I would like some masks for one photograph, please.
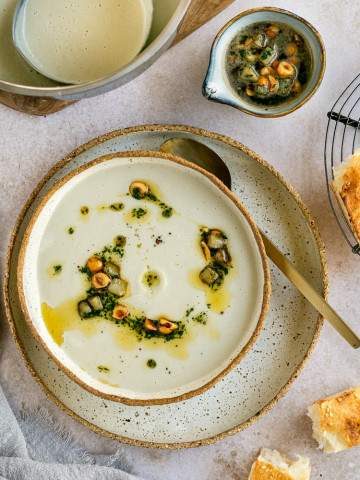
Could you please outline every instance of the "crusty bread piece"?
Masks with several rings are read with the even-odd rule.
[[[251,472],[248,480],[310,480],[310,464],[309,459],[299,456],[296,461],[291,461],[276,450],[271,450],[263,448],[261,451],[259,456],[252,466]]]
[[[308,410],[308,414],[313,423],[313,436],[323,450],[327,453],[338,452],[355,446],[360,445],[360,387],[347,390],[330,397],[315,402]]]
[[[332,186],[340,206],[345,214],[349,224],[357,239],[360,240],[360,150],[357,150],[349,159],[338,167],[334,169],[334,179]]]

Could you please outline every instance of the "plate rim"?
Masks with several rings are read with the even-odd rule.
[[[114,152],[97,157],[91,161],[76,168],[54,183],[42,199],[32,214],[21,241],[18,257],[17,272],[17,290],[20,302],[20,309],[31,333],[61,370],[81,387],[98,397],[132,406],[148,406],[169,404],[187,400],[203,393],[217,383],[243,360],[246,355],[256,342],[263,328],[268,311],[271,294],[271,283],[269,263],[261,236],[253,218],[237,196],[232,192],[214,175],[202,168],[182,158],[165,152],[146,150]],[[27,304],[24,288],[24,273],[25,257],[30,238],[36,222],[48,203],[59,190],[81,174],[97,166],[120,158],[145,158],[150,159],[154,158],[166,160],[185,169],[190,169],[203,175],[221,192],[230,200],[250,228],[259,253],[264,279],[262,290],[261,309],[257,319],[256,325],[248,341],[232,360],[228,362],[224,369],[205,383],[182,394],[171,397],[153,398],[142,400],[103,392],[87,383],[76,374],[57,357],[40,334],[31,317]]]
[[[76,413],[59,400],[41,379],[28,358],[27,353],[17,332],[16,325],[12,317],[10,299],[8,295],[12,254],[15,246],[15,240],[23,219],[35,198],[50,178],[56,174],[59,170],[79,155],[96,146],[117,137],[124,137],[130,134],[149,133],[153,132],[160,133],[187,133],[221,142],[244,153],[264,167],[275,176],[295,200],[311,230],[318,248],[321,269],[323,297],[327,298],[329,286],[328,277],[328,271],[325,248],[315,221],[310,211],[292,185],[270,164],[259,155],[238,141],[228,136],[200,128],[178,124],[144,124],[115,130],[96,137],[72,150],[68,155],[55,163],[39,181],[24,204],[19,213],[11,233],[8,247],[5,258],[5,265],[4,280],[2,290],[6,319],[12,335],[30,373],[42,388],[47,398],[53,402],[63,411],[71,417],[94,432],[129,445],[148,448],[166,449],[170,450],[199,447],[213,444],[231,435],[238,433],[254,424],[258,420],[267,414],[286,394],[304,368],[314,350],[319,339],[324,320],[322,316],[318,315],[317,326],[311,343],[308,350],[286,383],[271,400],[261,410],[244,422],[222,432],[204,439],[181,442],[152,442],[130,438],[119,434],[115,434],[93,424]]]

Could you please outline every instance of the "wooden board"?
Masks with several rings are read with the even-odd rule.
[[[177,43],[202,26],[218,14],[235,0],[193,0],[191,4],[180,28],[174,43]]]
[[[174,45],[183,39],[206,23],[234,1],[235,0],[193,0],[184,19],[180,26],[174,42]],[[8,93],[0,90],[0,102],[9,107],[18,111],[32,115],[46,115],[58,112],[74,102],[67,101],[63,101],[45,97],[40,97],[26,96]]]

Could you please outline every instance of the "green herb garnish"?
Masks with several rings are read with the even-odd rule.
[[[120,211],[124,209],[124,204],[122,203],[115,203],[111,204],[109,208],[114,211]]]
[[[154,369],[157,365],[156,361],[153,359],[149,359],[147,362],[147,366],[152,369]]]
[[[175,323],[179,327],[168,335],[164,335],[157,331],[150,331],[146,330],[144,324],[146,317],[144,316],[128,316],[120,322],[114,322],[123,326],[125,325],[136,333],[138,340],[144,339],[158,338],[162,338],[166,342],[168,342],[182,337],[186,331],[186,327],[185,323],[180,321]],[[158,320],[153,320],[153,322],[157,327],[158,323]]]
[[[86,266],[78,266],[78,270],[81,271],[79,272],[84,274],[89,278],[87,279],[91,279],[92,274],[88,267]]]
[[[70,235],[74,234],[75,230],[73,227],[69,227],[68,230],[68,234]]]
[[[148,189],[148,193],[144,193],[140,188],[136,187],[131,189],[131,196],[137,200],[147,200],[155,203],[161,208],[162,212],[162,216],[165,218],[170,218],[173,214],[173,208],[167,205],[163,202],[159,200],[157,196],[151,191],[149,186],[147,185]],[[133,213],[133,216],[137,218],[141,218],[144,214],[140,216],[140,217]],[[133,212],[136,210],[144,210],[142,209],[134,209]]]
[[[200,324],[205,325],[207,324],[208,316],[206,312],[201,312],[195,316],[192,317],[192,320]]]
[[[140,208],[135,209],[135,207],[132,211],[132,217],[139,219],[143,217],[147,214],[147,210]]]
[[[131,193],[132,197],[138,200],[140,200],[144,198],[144,196],[140,189],[136,187],[132,189]]]
[[[89,212],[89,207],[85,206],[81,207],[80,211],[82,215],[87,215]]]
[[[149,271],[144,274],[144,283],[150,288],[159,284],[160,278],[159,280],[159,275],[155,272]]]
[[[166,206],[164,209],[163,207],[162,216],[166,218],[170,218],[173,214],[173,208],[171,207]]]
[[[60,274],[62,270],[62,265],[54,265],[53,267],[53,271],[55,275]]]
[[[117,247],[125,247],[126,243],[127,240],[125,236],[121,235],[117,235],[119,236],[115,237],[114,242]]]
[[[87,280],[91,282],[84,298],[78,304],[78,313],[82,320],[87,321],[93,318],[100,317],[112,322],[120,327],[131,329],[139,340],[145,339],[160,338],[165,342],[181,338],[186,331],[186,325],[183,321],[173,322],[168,321],[164,322],[164,318],[152,320],[144,314],[137,315],[130,313],[128,306],[122,304],[124,294],[121,292],[126,292],[127,285],[127,281],[120,277],[120,260],[124,254],[124,246],[126,242],[126,238],[122,236],[117,236],[114,240],[114,245],[107,245],[99,252],[91,255],[102,262],[96,261],[92,269],[93,263],[88,261],[85,266],[79,266],[78,270],[82,273],[87,276]],[[103,275],[107,273],[110,277],[110,281],[101,288],[95,288],[92,281],[97,267],[101,270],[96,272]],[[144,274],[143,280],[146,285],[152,288],[159,283],[160,277],[158,273],[153,271],[149,271]],[[119,274],[117,273],[116,266],[119,270]],[[121,283],[126,283],[126,288]],[[100,364],[99,371],[102,366]],[[105,369],[100,370],[105,372]]]
[[[158,201],[158,199],[152,192],[148,192],[146,195],[146,198],[151,201],[156,202]]]
[[[215,261],[210,264],[210,265],[213,270],[215,270],[219,277],[218,278],[210,287],[214,290],[218,290],[224,282],[225,276],[227,276],[229,271],[228,267],[221,263],[216,261]]]
[[[110,371],[110,369],[108,367],[101,365],[100,364],[97,368],[99,372],[104,373],[109,373]]]
[[[112,261],[114,256],[122,258],[124,255],[124,248],[117,245],[109,245],[104,247],[102,251],[99,252],[94,254],[96,256],[102,259],[103,262],[105,263],[109,261]]]

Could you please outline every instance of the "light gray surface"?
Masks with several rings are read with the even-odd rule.
[[[337,229],[328,205],[325,191],[322,156],[327,110],[344,85],[358,73],[359,28],[360,6],[348,0],[319,0],[273,1],[275,5],[290,9],[312,21],[323,35],[328,55],[328,67],[322,87],[310,103],[291,116],[275,120],[263,120],[246,116],[228,107],[210,103],[201,97],[201,82],[206,69],[211,41],[218,28],[240,10],[269,2],[237,1],[214,21],[167,53],[147,72],[130,84],[104,96],[82,102],[49,118],[31,118],[0,106],[0,170],[1,176],[0,207],[2,227],[0,234],[1,252],[3,256],[14,217],[36,183],[51,165],[80,143],[109,130],[141,123],[186,123],[224,133],[238,139],[265,157],[296,187],[317,218],[328,252],[331,286],[330,300],[355,328],[360,328],[356,315],[358,304],[357,267],[360,260],[351,254]],[[305,370],[289,393],[270,414],[246,431],[213,446],[178,452],[154,451],[128,447],[121,448],[135,472],[151,479],[245,479],[251,461],[261,446],[279,448],[290,454],[299,453],[310,456],[313,467],[312,479],[358,479],[360,464],[359,450],[354,450],[333,456],[326,456],[317,450],[311,438],[310,424],[304,415],[307,405],[317,398],[357,383],[360,366],[359,353],[350,350],[327,325],[316,351]],[[13,402],[31,407],[39,405],[46,407],[60,424],[66,426],[87,450],[102,453],[116,451],[118,444],[89,432],[52,405],[29,375],[8,333],[4,330],[0,379]]]

